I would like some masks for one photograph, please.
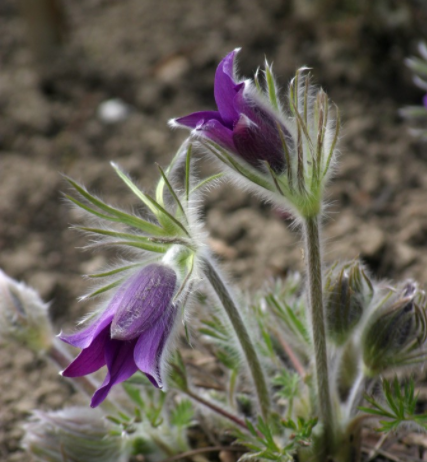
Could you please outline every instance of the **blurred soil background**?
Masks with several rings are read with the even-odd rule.
[[[17,1],[0,0],[0,266],[6,273],[35,287],[51,305],[51,315],[57,329],[69,327],[92,306],[75,300],[89,288],[80,275],[105,267],[111,254],[78,251],[86,240],[68,227],[80,217],[64,203],[61,193],[68,189],[60,173],[72,176],[114,204],[130,208],[137,205],[108,163],[114,159],[149,191],[158,177],[155,161],[165,167],[187,133],[168,129],[167,120],[196,110],[214,109],[213,82],[216,65],[226,53],[237,47],[243,47],[239,60],[241,74],[250,77],[266,56],[273,63],[283,89],[298,66],[311,66],[315,77],[340,108],[343,123],[340,166],[329,190],[330,205],[324,225],[325,249],[328,260],[353,258],[360,255],[377,277],[398,280],[411,277],[427,285],[427,145],[413,139],[396,111],[406,104],[421,104],[422,92],[413,86],[410,71],[404,66],[404,58],[416,54],[417,41],[427,38],[427,3],[423,0],[344,0],[93,0],[63,2],[63,15],[56,11],[58,49],[39,48],[40,31],[30,30]],[[302,269],[302,256],[300,238],[276,212],[256,198],[225,184],[208,192],[203,209],[212,244],[233,279],[244,289],[260,287],[264,278],[285,276],[287,272]],[[27,460],[19,446],[23,423],[34,408],[51,409],[78,402],[70,386],[47,361],[11,344],[0,349],[0,460],[7,462]],[[102,117],[101,104],[112,99],[120,99],[125,108],[123,120],[113,123]]]

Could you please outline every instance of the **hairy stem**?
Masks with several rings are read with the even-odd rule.
[[[236,304],[221,277],[211,262],[207,258],[204,261],[204,273],[221,302],[228,316],[244,354],[250,370],[255,387],[261,412],[264,419],[268,418],[270,411],[270,398],[263,370],[257,353]]]
[[[232,422],[236,425],[247,430],[249,430],[244,420],[232,414],[223,408],[218,406],[210,401],[208,401],[196,394],[189,390],[183,392],[195,401],[205,406],[220,415],[226,418]]]
[[[327,451],[333,436],[333,416],[329,382],[325,324],[323,302],[322,277],[322,264],[320,250],[319,219],[316,215],[315,217],[304,218],[304,234],[306,249],[306,261],[309,295],[309,303],[314,351],[317,387],[319,419],[324,428],[324,435],[325,451]]]
[[[293,350],[286,340],[275,331],[275,335],[284,351],[285,352],[296,371],[300,376],[300,377],[304,379],[306,375],[306,372],[303,366]]]

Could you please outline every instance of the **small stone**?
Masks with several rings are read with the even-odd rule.
[[[158,78],[162,81],[166,83],[171,83],[178,79],[187,72],[190,66],[187,58],[183,56],[177,55],[169,58],[163,61],[157,68],[155,73]]]
[[[115,99],[111,99],[103,102],[99,105],[97,113],[98,117],[103,123],[108,124],[115,124],[123,121],[127,119],[131,111],[131,107],[119,98]]]
[[[219,458],[221,461],[222,462],[236,462],[236,456],[234,452],[224,450],[219,453]]]

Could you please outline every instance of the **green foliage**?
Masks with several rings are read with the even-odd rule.
[[[276,395],[281,398],[291,401],[299,395],[301,380],[300,376],[297,374],[289,371],[284,368],[280,373],[273,378],[272,384],[278,388]]]
[[[294,453],[301,447],[308,447],[311,443],[311,439],[312,431],[317,422],[317,419],[306,420],[298,417],[297,421],[290,420],[281,420],[279,423],[279,428],[274,428],[259,417],[256,425],[252,424],[248,419],[246,423],[252,439],[248,440],[247,434],[239,433],[237,442],[249,449],[249,452],[242,456],[241,460],[270,460],[279,462],[292,461]]]
[[[171,425],[181,428],[185,428],[191,426],[194,421],[194,411],[193,406],[190,400],[186,399],[182,399],[181,401],[177,403],[172,411],[171,410],[169,421]]]
[[[164,422],[163,412],[165,401],[167,395],[160,391],[151,387],[144,388],[145,396],[141,397],[141,389],[130,383],[126,382],[122,384],[125,391],[133,403],[137,405],[136,414],[137,420],[146,419],[153,428],[159,427]]]
[[[171,368],[170,373],[168,378],[169,380],[170,386],[180,391],[187,392],[189,388],[186,368],[182,357],[179,351],[177,351],[170,357],[169,364]]]
[[[412,379],[407,381],[402,387],[396,376],[393,381],[383,380],[382,384],[382,388],[385,400],[385,403],[381,403],[372,396],[365,396],[366,400],[372,407],[359,407],[359,410],[386,420],[380,420],[381,427],[377,429],[380,432],[387,433],[397,429],[402,423],[413,423],[427,430],[427,414],[416,414],[417,398],[414,389],[414,382]]]

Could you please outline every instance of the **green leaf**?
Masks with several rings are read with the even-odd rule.
[[[187,399],[184,399],[174,406],[176,407],[171,411],[170,418],[170,424],[177,427],[184,428],[189,426],[193,423],[194,415],[194,410],[191,401]]]
[[[380,404],[374,397],[365,396],[366,400],[372,407],[359,407],[359,410],[371,415],[385,418],[387,420],[380,420],[381,427],[376,430],[381,432],[388,432],[397,429],[402,423],[409,422],[414,422],[427,430],[427,414],[415,415],[417,400],[415,393],[414,380],[408,381],[402,386],[396,376],[392,382],[384,379],[382,383],[382,387],[385,400],[385,405]]]
[[[277,90],[272,71],[272,69],[266,60],[265,67],[265,72],[268,94],[269,98],[272,105],[275,109],[277,111],[279,111],[279,105],[277,95]]]
[[[144,402],[141,397],[140,392],[140,390],[131,384],[127,382],[122,383],[123,388],[129,397],[139,408],[143,409],[144,407]]]
[[[189,235],[187,231],[179,221],[168,212],[155,200],[150,196],[148,194],[144,194],[132,181],[116,164],[112,163],[112,165],[118,175],[138,198],[149,208],[163,226],[174,229],[178,228],[182,230],[186,235]]]
[[[200,182],[191,190],[190,194],[194,193],[197,190],[202,188],[213,181],[214,181],[220,178],[224,177],[225,174],[221,172],[222,173],[215,174],[205,179]]]
[[[94,297],[101,294],[106,292],[118,286],[122,283],[124,279],[122,278],[120,279],[115,281],[98,289],[94,291],[89,294],[82,297],[79,299],[83,300]]]
[[[98,273],[91,274],[87,275],[87,277],[92,278],[99,278],[108,277],[119,273],[133,268],[141,266],[141,263],[136,263],[134,264],[125,266]]]
[[[157,165],[163,179],[163,180],[168,188],[170,193],[172,196],[182,214],[182,215],[186,220],[186,215],[183,207],[182,204],[169,181],[165,173],[162,168],[158,165]]]
[[[79,201],[71,196],[65,195],[72,202],[79,207],[94,215],[106,220],[114,222],[122,223],[129,226],[134,227],[148,234],[158,236],[165,236],[165,231],[160,227],[133,215],[128,214],[106,204],[89,193],[71,178],[65,177],[70,184],[83,197],[89,202],[97,207],[105,213],[101,213]]]
[[[126,246],[133,247],[151,252],[158,253],[166,253],[170,245],[161,244],[157,244],[149,241],[145,242],[141,242],[123,241],[114,241],[108,242],[108,245]]]
[[[153,204],[148,200],[146,196],[124,172],[120,169],[118,165],[112,162],[111,164],[113,168],[117,174],[133,193],[148,207],[155,216],[157,216],[157,208],[153,206]]]
[[[78,226],[76,229],[101,235],[113,237],[130,240],[139,242],[148,243],[152,243],[151,238],[144,236],[121,232],[108,230],[100,228],[82,227]]]

